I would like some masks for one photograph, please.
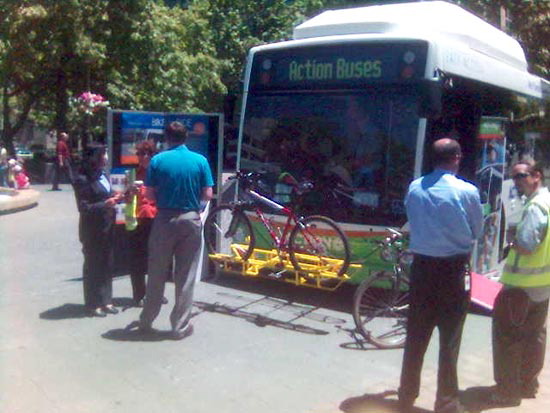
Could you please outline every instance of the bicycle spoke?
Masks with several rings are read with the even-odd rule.
[[[318,273],[321,272],[334,274],[333,278],[344,275],[349,265],[349,246],[346,236],[336,224],[328,218],[320,216],[311,216],[300,221],[291,234],[289,241],[290,258],[295,268],[299,270],[307,270]]]
[[[408,305],[408,293],[396,289],[396,275],[391,273],[380,273],[360,286],[354,298],[354,318],[357,326],[364,336],[375,345],[382,348],[392,348],[399,347],[404,343],[406,335],[406,320]]]

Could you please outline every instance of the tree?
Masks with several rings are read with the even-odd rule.
[[[13,137],[26,121],[33,106],[50,80],[47,68],[50,64],[49,57],[46,52],[47,36],[44,23],[46,13],[42,6],[28,7],[17,1],[5,1],[0,16],[0,76],[2,80],[2,115],[3,123],[2,140],[11,155],[14,155]],[[34,38],[33,42],[27,42],[29,37]]]
[[[70,105],[71,99],[86,91],[104,94],[114,107],[148,110],[197,111],[211,111],[218,108],[226,89],[219,79],[220,65],[216,59],[206,21],[182,8],[170,8],[151,0],[113,0],[101,2],[94,0],[70,0],[59,2],[48,0],[5,0],[0,14],[0,72],[2,76],[4,141],[9,147],[15,134],[25,121],[33,118],[59,130],[73,129],[74,134],[84,131],[83,140],[87,141],[87,133],[103,123],[103,119],[97,116],[83,120],[78,111]]]
[[[129,108],[165,111],[199,111],[210,111],[217,108],[225,89],[218,76],[220,63],[215,59],[205,21],[191,12],[180,8],[169,8],[152,2],[145,2],[144,6],[134,17],[123,7],[112,7],[109,13],[112,35],[108,40],[109,68],[108,91],[110,100],[115,106]]]
[[[495,26],[504,30],[517,39],[523,47],[532,71],[536,74],[545,78],[550,78],[550,48],[548,40],[550,36],[550,2],[546,0],[462,0],[456,2],[469,9],[474,13]],[[506,14],[506,27],[501,27],[502,12]]]
[[[6,145],[13,148],[13,137],[26,121],[33,116],[31,109],[39,107],[42,113],[47,112],[53,114],[51,121],[56,128],[63,130],[67,129],[68,91],[79,88],[90,79],[84,75],[88,66],[94,62],[99,62],[102,57],[102,45],[93,41],[89,32],[100,27],[102,3],[90,0],[58,2],[43,0],[45,1],[6,1],[1,21],[0,36],[2,54],[1,69],[3,84],[3,117],[4,121],[3,140]]]

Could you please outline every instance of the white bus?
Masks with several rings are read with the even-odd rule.
[[[255,47],[248,54],[239,135],[237,164],[240,170],[260,170],[266,173],[266,191],[281,202],[290,202],[293,197],[287,184],[289,175],[298,181],[312,180],[316,189],[301,198],[303,214],[320,213],[338,220],[349,237],[354,261],[364,263],[364,267],[353,274],[352,280],[359,281],[370,271],[386,266],[371,252],[376,239],[383,235],[386,227],[399,227],[405,224],[403,198],[412,179],[428,171],[431,167],[427,150],[436,138],[453,134],[461,143],[464,153],[461,175],[479,185],[486,214],[485,227],[472,261],[474,271],[495,278],[507,229],[520,203],[508,198],[513,195],[507,170],[521,146],[510,142],[508,121],[530,105],[541,104],[548,96],[548,82],[529,73],[524,53],[516,40],[460,7],[443,1],[393,4],[327,11],[294,28],[293,40]]]

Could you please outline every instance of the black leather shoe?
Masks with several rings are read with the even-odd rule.
[[[119,312],[119,310],[114,307],[115,306],[109,305],[103,307],[103,311],[106,313],[113,314],[118,314]]]
[[[141,334],[145,334],[149,335],[151,334],[155,334],[157,331],[150,326],[142,326],[139,320],[136,320],[127,325],[125,328],[126,331],[132,331],[136,330]]]
[[[521,405],[521,398],[517,396],[511,395],[505,395],[495,390],[490,396],[489,401],[492,406],[505,407],[513,407]]]
[[[536,398],[536,393],[537,395],[538,390],[537,386],[533,386],[525,385],[527,386],[523,386],[521,390],[521,397],[524,398],[533,399],[531,398]]]
[[[101,308],[95,308],[97,309],[93,309],[89,310],[89,315],[92,317],[98,317],[102,318],[107,316],[106,312]]]

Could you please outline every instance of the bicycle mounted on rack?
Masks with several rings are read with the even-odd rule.
[[[261,175],[253,172],[238,172],[228,179],[237,180],[238,188],[249,200],[219,205],[209,213],[204,226],[205,241],[209,252],[209,257],[225,271],[236,272],[250,276],[262,276],[266,275],[299,285],[332,290],[349,278],[346,273],[350,265],[350,250],[347,238],[338,225],[330,218],[318,215],[303,217],[297,215],[291,207],[282,205],[258,192],[258,185]],[[296,186],[295,190],[299,193],[311,189],[311,184],[306,183]],[[276,213],[268,215],[266,208]],[[360,266],[353,263],[353,267]]]
[[[355,292],[353,306],[353,316],[359,333],[368,341],[380,348],[398,348],[403,346],[406,338],[406,325],[409,302],[408,294],[410,267],[412,260],[412,254],[405,247],[403,234],[398,231],[388,228],[389,235],[383,240],[378,243],[378,248],[373,251],[377,252],[382,260],[393,264],[392,270],[376,272],[361,283]]]

